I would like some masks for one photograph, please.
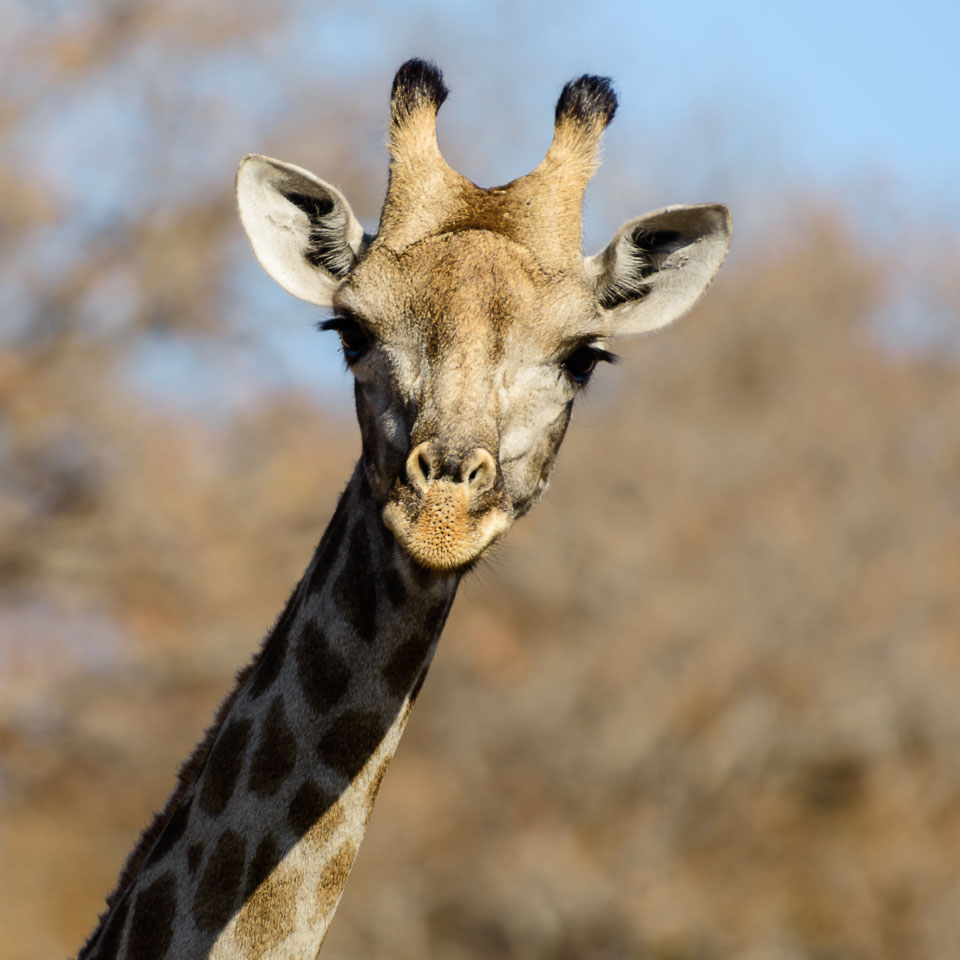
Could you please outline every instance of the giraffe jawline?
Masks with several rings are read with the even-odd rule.
[[[416,506],[392,500],[385,505],[382,512],[383,522],[409,556],[418,564],[433,571],[448,573],[467,567],[476,562],[484,551],[511,526],[514,517],[499,505],[490,508],[478,515],[468,513],[465,503],[459,502],[459,485],[443,484],[435,493]]]

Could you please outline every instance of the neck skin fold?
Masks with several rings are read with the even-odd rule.
[[[380,507],[373,499],[360,461],[307,570],[253,663],[240,676],[203,743],[181,771],[178,787],[131,857],[99,925],[77,960],[163,960],[167,958],[289,958],[315,955],[328,929],[367,826],[379,785],[427,672],[459,581],[459,574],[437,575],[415,566],[380,521]]]

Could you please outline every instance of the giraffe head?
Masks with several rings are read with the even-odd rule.
[[[323,328],[339,331],[346,361],[353,373],[366,473],[386,525],[415,562],[437,571],[457,571],[473,561],[544,493],[575,400],[599,362],[614,359],[606,348],[612,338],[658,329],[690,310],[719,269],[730,244],[730,217],[723,205],[672,206],[627,222],[599,254],[583,257],[581,208],[585,189],[596,167],[601,136],[616,110],[616,98],[607,79],[586,75],[565,85],[556,107],[554,139],[542,163],[530,173],[502,187],[479,188],[446,164],[436,140],[436,114],[447,94],[439,70],[421,60],[404,63],[394,81],[391,100],[389,185],[376,236],[366,235],[342,193],[304,169],[262,156],[246,156],[237,175],[240,216],[261,265],[290,293],[334,312]]]

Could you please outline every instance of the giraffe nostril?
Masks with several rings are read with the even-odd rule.
[[[444,449],[434,441],[427,441],[417,445],[409,454],[406,463],[406,477],[411,486],[425,497],[430,487],[439,481],[446,481],[463,484],[469,497],[476,497],[492,487],[496,482],[498,476],[496,463],[489,451],[479,446],[462,459],[453,455],[444,459]]]
[[[479,495],[494,485],[497,474],[496,464],[491,454],[484,448],[478,447],[465,459],[461,471],[461,477],[466,484],[472,496]]]
[[[430,483],[437,478],[438,470],[437,452],[429,441],[416,446],[409,454],[406,463],[406,472],[409,483],[423,495]]]

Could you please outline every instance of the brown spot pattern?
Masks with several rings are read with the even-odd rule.
[[[312,827],[304,834],[304,841],[316,849],[321,849],[329,843],[335,831],[345,821],[345,813],[339,800],[329,807],[320,819],[316,820]]]
[[[318,757],[332,769],[351,779],[358,773],[376,749],[382,739],[386,729],[380,716],[374,712],[354,709],[346,711],[334,721],[318,745]]]
[[[180,805],[173,814],[164,829],[153,848],[146,862],[147,865],[156,863],[164,858],[182,837],[186,829],[193,800],[190,798]]]
[[[336,798],[322,790],[318,785],[311,781],[306,781],[297,791],[291,800],[288,811],[288,822],[298,837],[302,837],[334,803]]]
[[[452,598],[439,601],[428,612],[425,618],[424,627],[424,633],[432,638],[437,637],[443,628],[448,613],[452,602]]]
[[[221,929],[228,921],[236,905],[243,876],[245,862],[246,842],[240,834],[232,830],[226,830],[220,837],[198,884],[193,903],[193,915],[197,927],[205,931],[215,931]]]
[[[383,675],[392,694],[397,697],[406,696],[409,692],[411,701],[415,699],[425,678],[428,665],[426,661],[433,643],[442,628],[449,606],[448,601],[442,601],[433,606],[427,614],[421,631],[407,639],[394,651],[384,668]]]
[[[352,841],[347,840],[340,847],[328,863],[323,867],[318,885],[315,919],[324,919],[335,909],[348,878],[356,853],[356,847]]]
[[[360,639],[371,644],[375,638],[377,603],[376,583],[365,526],[362,521],[358,521],[352,528],[347,559],[344,567],[334,584],[334,597],[338,606],[344,613],[349,624]]]
[[[383,580],[389,602],[396,608],[402,607],[407,602],[408,592],[402,577],[394,567],[387,567],[383,573]]]
[[[187,862],[188,870],[191,876],[195,874],[202,860],[204,851],[204,843],[201,841],[196,841],[189,846],[187,853]]]
[[[316,594],[322,590],[328,578],[338,556],[345,536],[348,519],[347,495],[346,491],[342,496],[329,526],[321,540],[317,550],[315,565],[310,577],[308,590],[310,594]]]
[[[96,953],[97,960],[116,960],[118,953],[129,908],[129,898],[124,898],[111,915],[105,928]]]
[[[175,879],[172,873],[166,872],[137,895],[127,943],[127,956],[139,960],[161,960],[166,955],[173,938],[177,904]]]
[[[218,738],[202,775],[203,781],[199,800],[200,806],[208,815],[215,816],[223,812],[232,796],[242,766],[251,726],[250,720],[235,720],[224,729]]]
[[[244,904],[238,914],[235,938],[248,960],[255,960],[276,947],[295,930],[296,895],[303,881],[303,873],[297,869],[280,870],[256,887],[256,891]]]
[[[405,696],[412,687],[424,663],[433,641],[433,636],[425,634],[418,634],[405,641],[394,651],[384,668],[383,675],[392,694],[396,697]]]
[[[432,585],[436,577],[435,573],[417,563],[411,560],[409,566],[413,574],[414,578],[420,587],[425,589]]]
[[[246,883],[244,889],[244,900],[248,899],[273,871],[282,859],[280,849],[275,837],[272,833],[268,833],[259,843],[247,871]]]
[[[351,674],[345,659],[331,647],[322,629],[311,620],[305,625],[296,647],[297,677],[305,700],[316,713],[323,715],[335,706],[346,693]]]
[[[377,796],[385,774],[390,762],[389,756],[380,765],[373,777],[367,789],[366,801],[365,824],[368,824],[372,814]]]
[[[296,739],[286,720],[281,696],[277,695],[272,702],[262,726],[259,743],[252,759],[248,785],[250,790],[262,797],[271,796],[277,792],[295,767],[297,755],[297,746]]]
[[[264,644],[255,669],[250,687],[250,697],[254,700],[258,699],[275,681],[281,671],[283,662],[286,657],[289,643],[289,635],[299,607],[300,588],[298,584]]]

